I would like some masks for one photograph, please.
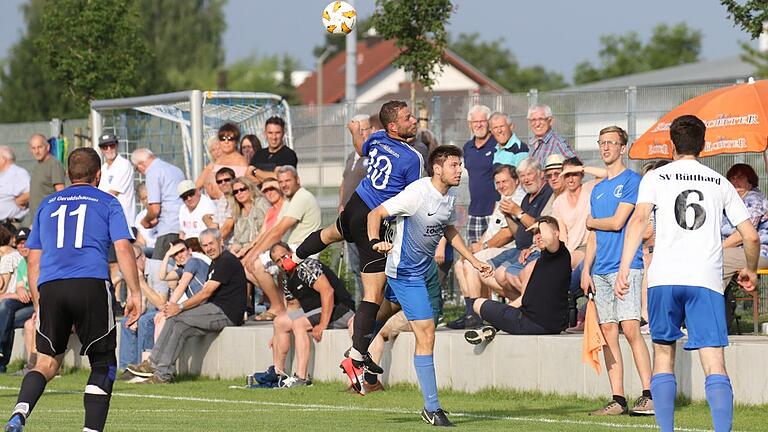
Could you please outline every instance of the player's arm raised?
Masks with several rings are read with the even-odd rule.
[[[637,204],[626,228],[620,265],[615,284],[614,289],[615,294],[618,298],[623,300],[625,294],[629,289],[627,278],[630,270],[630,265],[641,243],[652,212],[655,206],[654,204],[644,202]]]
[[[382,253],[388,253],[392,248],[392,244],[388,242],[379,239],[379,235],[382,219],[390,217],[390,215],[384,205],[380,205],[370,212],[369,212],[367,221],[368,233],[368,237],[373,250]]]
[[[467,247],[454,225],[447,225],[444,231],[444,236],[462,257],[466,259],[474,268],[478,270],[483,277],[487,277],[491,275],[493,271],[492,267],[486,263],[479,261]]]

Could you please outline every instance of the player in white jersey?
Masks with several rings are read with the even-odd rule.
[[[458,147],[447,145],[435,148],[428,159],[432,174],[430,178],[422,178],[410,184],[401,192],[385,201],[368,214],[368,234],[373,251],[388,254],[385,271],[388,283],[394,295],[387,299],[401,306],[414,332],[416,341],[414,364],[425,404],[421,419],[435,426],[452,426],[438,402],[433,356],[435,327],[432,309],[426,287],[425,276],[434,258],[436,248],[441,238],[445,237],[455,249],[485,277],[490,276],[492,268],[474,257],[461,238],[454,224],[456,219],[455,209],[456,191],[451,188],[460,184],[462,169],[462,151]],[[378,239],[382,218],[396,217],[395,236],[391,243]]]
[[[724,213],[737,229],[742,238],[747,266],[739,272],[738,282],[747,292],[755,289],[757,264],[759,256],[759,238],[744,204],[734,188],[726,178],[698,162],[697,158],[704,146],[705,124],[695,116],[686,115],[677,118],[671,123],[670,134],[674,147],[674,162],[649,172],[641,181],[635,211],[627,227],[620,267],[615,286],[615,295],[621,299],[626,292],[630,264],[652,212],[655,208],[656,231],[654,257],[648,272],[648,301],[649,321],[654,347],[654,360],[651,390],[655,404],[656,421],[662,431],[673,431],[676,388],[674,369],[676,341],[684,336],[679,327],[685,322],[688,332],[688,339],[683,348],[687,350],[698,350],[706,378],[705,389],[715,431],[730,431],[733,415],[733,391],[725,367],[723,347],[728,345],[722,282],[722,246],[720,234],[721,221]]]

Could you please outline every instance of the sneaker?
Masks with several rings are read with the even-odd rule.
[[[120,375],[117,379],[117,381],[130,381],[137,377],[137,375],[135,375],[126,369]]]
[[[467,315],[447,324],[447,327],[453,329],[475,329],[479,328],[483,326],[483,321],[478,317],[474,315]]]
[[[25,424],[25,419],[22,414],[16,413],[10,418],[6,425],[4,429],[5,432],[23,432]]]
[[[369,373],[377,375],[383,374],[383,368],[374,362],[371,357],[370,353],[366,353],[363,357],[363,362],[364,370]]]
[[[429,411],[424,408],[421,413],[422,419],[427,423],[433,426],[453,427],[454,425],[447,417],[446,413],[443,409],[439,409],[433,412]]]
[[[589,413],[589,415],[594,416],[609,416],[622,415],[627,413],[628,411],[627,407],[624,407],[620,404],[614,400],[611,400],[606,406],[593,412]]]
[[[366,381],[363,382],[363,389],[365,394],[367,394],[379,391],[384,391],[385,389],[381,381],[376,380],[378,381],[374,384],[370,384]]]
[[[633,406],[629,411],[629,414],[633,416],[642,416],[655,415],[654,404],[652,399],[648,397],[642,396],[637,399]]]
[[[365,395],[362,385],[364,378],[363,376],[364,372],[363,365],[356,365],[354,360],[350,358],[346,358],[341,362],[340,367],[345,375],[349,378],[351,385],[358,394]]]
[[[447,327],[451,329],[465,329],[465,322],[468,316],[469,315],[464,315],[455,320],[450,322],[446,324],[446,328]]]
[[[307,387],[313,385],[309,378],[305,379],[301,379],[295,374],[290,377],[286,377],[278,382],[278,388],[286,388],[303,387]]]
[[[481,329],[477,330],[469,330],[465,332],[464,337],[467,342],[473,345],[477,345],[485,341],[489,342],[493,340],[497,332],[497,330],[492,326],[486,326]]]
[[[275,369],[274,365],[271,365],[266,371],[262,372],[256,372],[250,376],[247,380],[247,385],[261,384],[279,382],[279,377]]]
[[[141,382],[141,384],[170,384],[172,381],[172,379],[165,379],[161,378],[156,375],[152,375],[152,376],[148,378]]]
[[[573,334],[582,334],[584,331],[584,321],[579,321],[575,326],[569,327],[565,330],[566,333]]]
[[[136,376],[147,378],[154,377],[155,369],[147,359],[141,363],[137,365],[127,365],[126,370]]]

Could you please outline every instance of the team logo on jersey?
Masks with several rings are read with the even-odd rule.
[[[621,185],[616,186],[616,187],[613,192],[613,194],[616,198],[620,198],[622,197],[623,189],[623,185],[619,184]]]
[[[489,151],[484,155],[487,157],[492,155],[492,153],[493,152]]]

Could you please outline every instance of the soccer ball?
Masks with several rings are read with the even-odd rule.
[[[323,25],[329,33],[336,34],[347,34],[351,32],[356,23],[357,13],[353,6],[346,2],[342,1],[333,1],[324,8],[322,16]]]

